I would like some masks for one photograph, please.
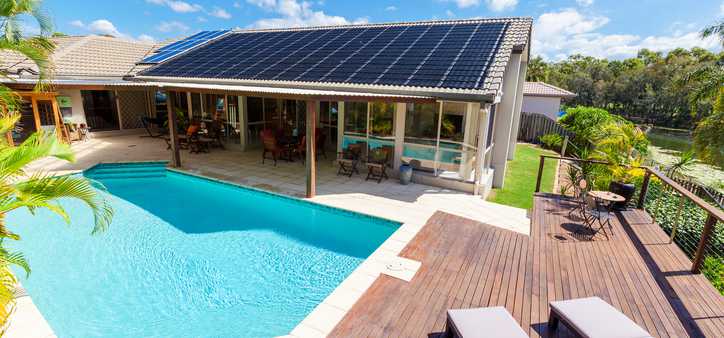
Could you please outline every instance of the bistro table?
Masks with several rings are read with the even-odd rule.
[[[588,195],[598,200],[606,202],[610,205],[617,202],[624,202],[625,198],[622,196],[612,192],[608,191],[599,191],[596,190],[588,192]]]

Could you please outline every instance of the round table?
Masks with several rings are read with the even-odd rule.
[[[625,200],[626,199],[622,196],[612,192],[608,191],[589,191],[588,195],[596,199],[608,202],[624,202]]]

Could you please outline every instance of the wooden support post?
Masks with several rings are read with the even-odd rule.
[[[54,121],[56,125],[56,134],[58,138],[62,141],[64,141],[69,144],[71,143],[70,138],[69,132],[68,132],[62,119],[62,117],[56,97],[51,97],[51,105],[54,117]]]
[[[700,272],[700,269],[704,259],[704,255],[712,234],[715,226],[718,220],[711,214],[709,214],[705,222],[704,227],[702,231],[702,235],[698,245],[697,250],[692,263],[692,267],[691,272],[696,274]]]
[[[306,197],[309,198],[315,197],[316,193],[316,138],[317,106],[317,102],[308,100],[306,103],[306,180]]]
[[[31,104],[35,122],[36,132],[42,131],[41,130],[41,124],[38,106],[37,100],[34,96],[32,97],[31,98]]]
[[[568,146],[569,138],[567,134],[564,138],[564,139],[561,150],[561,156],[564,157],[566,156],[567,144]]]
[[[167,107],[169,135],[170,139],[171,151],[172,155],[171,160],[172,166],[177,167],[181,167],[181,162],[180,157],[178,135],[177,121],[177,117],[174,111],[173,106],[171,95],[171,92],[167,92],[166,99],[166,103]]]
[[[648,188],[650,180],[651,174],[650,170],[646,170],[643,180],[637,204],[637,208],[639,209],[643,209],[646,198]]]
[[[540,189],[543,171],[544,166],[545,162],[545,158],[544,156],[540,156],[540,161],[537,176],[536,187],[535,191],[536,193],[540,192]]]

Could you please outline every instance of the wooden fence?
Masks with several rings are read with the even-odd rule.
[[[531,143],[538,143],[540,142],[539,138],[544,135],[549,134],[557,134],[563,137],[567,136],[571,137],[573,134],[566,130],[555,121],[547,116],[539,113],[528,113],[522,112],[521,117],[518,138],[519,141]]]

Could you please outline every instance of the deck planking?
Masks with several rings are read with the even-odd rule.
[[[454,308],[504,306],[531,337],[567,337],[571,334],[563,327],[554,334],[547,333],[548,305],[549,301],[592,296],[598,296],[610,303],[656,337],[724,336],[724,299],[703,276],[687,273],[692,261],[673,244],[669,244],[667,235],[641,209],[622,212],[613,221],[610,240],[599,234],[592,238],[576,234],[581,222],[576,216],[568,216],[570,202],[553,196],[537,195],[532,213],[530,236],[502,229],[441,212],[436,213],[399,255],[420,261],[422,265],[413,279],[407,282],[385,275],[380,276],[333,330],[330,337],[434,337],[444,330],[446,309]]]

